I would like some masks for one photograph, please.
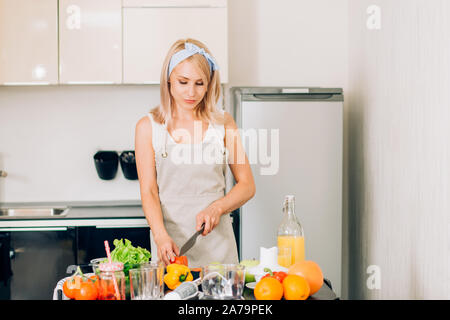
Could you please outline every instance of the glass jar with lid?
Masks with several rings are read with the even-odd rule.
[[[123,263],[103,263],[98,266],[100,272],[99,275],[99,289],[98,300],[126,300],[125,289],[126,285],[125,280],[125,275],[123,271],[124,267]]]

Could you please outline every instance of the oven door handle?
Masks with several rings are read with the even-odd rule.
[[[19,232],[42,231],[67,231],[67,227],[26,227],[22,228],[18,227],[20,228],[0,228],[0,232],[14,232],[21,231]]]
[[[136,224],[132,224],[128,225],[96,225],[95,227],[98,229],[110,229],[110,228],[114,229],[118,228],[149,228],[149,226],[148,225]]]

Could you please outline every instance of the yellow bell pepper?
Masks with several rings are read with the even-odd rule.
[[[179,286],[182,282],[191,281],[193,280],[193,276],[188,267],[184,265],[174,263],[169,265],[166,267],[167,272],[164,277],[164,281],[168,288],[172,290],[173,290]]]

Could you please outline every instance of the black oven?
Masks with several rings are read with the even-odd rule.
[[[2,240],[2,244],[0,248],[2,265],[0,279],[0,299],[13,300],[40,300],[51,299],[54,288],[57,282],[61,279],[66,276],[66,269],[68,265],[76,263],[77,250],[76,245],[76,229],[69,227],[26,227],[22,228],[10,228],[0,229],[0,237]]]

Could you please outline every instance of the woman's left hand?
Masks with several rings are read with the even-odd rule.
[[[205,236],[211,232],[219,223],[222,215],[222,209],[221,211],[216,205],[212,204],[197,214],[196,219],[196,229],[197,231],[201,230],[201,227],[204,222],[205,225],[202,235]]]

